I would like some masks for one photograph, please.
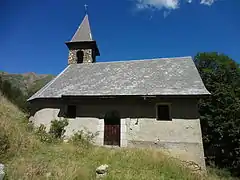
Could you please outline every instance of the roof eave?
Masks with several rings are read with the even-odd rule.
[[[106,98],[123,97],[141,97],[148,98],[165,97],[172,97],[170,98],[179,97],[184,97],[201,98],[206,98],[212,95],[209,93],[205,93],[207,94],[167,94],[169,95],[165,94],[151,95],[146,94],[138,95],[63,95],[60,97],[36,97],[32,98],[32,97],[27,100],[27,102],[32,102],[34,100],[54,99],[58,99],[73,98],[73,97],[78,98],[80,97],[85,98]]]
[[[91,48],[95,49],[96,53],[96,56],[100,56],[100,54],[97,44],[95,40],[90,40],[88,41],[69,41],[65,42],[65,43],[69,49],[74,49],[83,48],[87,48],[91,49]]]

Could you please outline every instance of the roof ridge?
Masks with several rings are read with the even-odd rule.
[[[177,57],[171,57],[159,58],[155,58],[149,59],[151,58],[145,59],[134,59],[130,60],[132,59],[127,60],[113,61],[107,61],[101,62],[89,63],[92,64],[100,64],[115,63],[121,63],[125,62],[126,63],[134,62],[138,61],[136,62],[142,61],[140,62],[145,61],[154,61],[162,59],[184,59],[189,58],[193,59],[192,58],[191,56],[181,56]],[[84,64],[80,64],[78,65],[82,65]],[[87,63],[88,65],[90,64],[88,63]]]

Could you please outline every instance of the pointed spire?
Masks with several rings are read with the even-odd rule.
[[[89,21],[88,16],[88,14],[86,14],[82,22],[74,35],[71,40],[71,42],[76,42],[87,41],[91,41],[93,40],[92,37]]]

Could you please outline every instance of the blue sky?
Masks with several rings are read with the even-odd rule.
[[[67,65],[68,49],[64,43],[72,37],[82,20],[85,14],[84,9],[84,4],[88,4],[89,19],[92,31],[93,37],[97,42],[101,53],[97,60],[98,62],[123,60],[144,59],[162,57],[189,56],[193,56],[198,52],[205,52],[214,51],[225,53],[238,62],[240,62],[240,0],[133,0],[44,0],[40,1],[36,0],[0,0],[0,70],[6,71],[12,73],[36,72],[42,74],[57,74],[63,70]]]

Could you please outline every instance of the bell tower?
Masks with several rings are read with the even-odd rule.
[[[89,22],[88,14],[86,12],[86,14],[82,22],[72,38],[70,42],[68,42],[64,43],[68,46],[69,52],[68,60],[68,64],[90,63],[92,63],[96,62],[96,56],[100,56],[100,53],[95,40],[93,40]]]

